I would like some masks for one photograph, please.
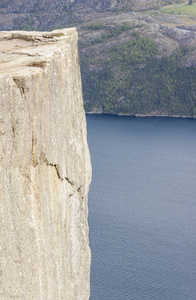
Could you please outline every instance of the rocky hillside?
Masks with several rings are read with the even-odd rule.
[[[196,18],[184,16],[167,15],[157,11],[152,11],[146,15],[139,12],[129,12],[119,15],[102,18],[79,27],[80,38],[79,38],[84,97],[86,111],[132,114],[169,115],[181,115],[192,116],[196,115]]]
[[[119,14],[122,12],[133,11],[142,11],[152,9],[158,9],[164,5],[177,2],[181,2],[181,0],[172,1],[168,0],[97,0],[44,0],[40,1],[36,0],[1,0],[0,5],[0,30],[14,30],[18,29],[29,30],[35,29],[36,30],[51,30],[57,28],[61,28],[75,26],[78,24],[92,20],[105,16]]]

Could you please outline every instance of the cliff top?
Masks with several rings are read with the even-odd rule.
[[[61,41],[71,37],[74,34],[76,34],[76,28],[71,28],[69,29],[65,29],[57,30],[50,32],[36,32],[14,31],[9,32],[5,31],[0,32],[0,74],[22,75],[25,72],[23,71],[32,73],[38,68],[43,68],[47,61],[47,58],[51,58],[51,54],[56,48],[56,44],[61,42]]]

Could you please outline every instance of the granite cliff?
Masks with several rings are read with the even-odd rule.
[[[29,299],[58,299],[77,300],[89,299],[90,289],[90,262],[91,258],[89,244],[87,219],[88,215],[87,198],[91,176],[91,168],[90,159],[86,136],[86,123],[83,105],[79,62],[77,33],[75,29],[69,29],[50,32],[0,32],[0,180],[0,201],[1,255],[0,260],[1,270],[0,299]]]

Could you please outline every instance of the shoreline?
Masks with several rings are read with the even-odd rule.
[[[107,115],[122,116],[139,117],[143,118],[148,117],[154,117],[171,118],[180,118],[187,119],[185,118],[190,119],[196,119],[196,116],[190,116],[174,115],[168,115],[164,114],[166,115],[155,114],[151,113],[153,114],[127,114],[119,113],[99,112],[95,112],[91,111],[93,112],[84,112],[87,114],[91,114],[100,115],[100,114]]]

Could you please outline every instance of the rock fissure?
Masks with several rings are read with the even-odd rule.
[[[20,79],[16,78],[13,77],[13,80],[14,82],[17,86],[19,90],[22,97],[23,98],[25,99],[25,96],[24,87],[21,82]]]
[[[26,52],[22,52],[13,51],[8,54],[14,55],[13,54],[21,55],[22,57],[22,55],[32,57],[41,57],[42,55],[38,53],[34,54]]]
[[[49,162],[47,158],[46,158],[44,153],[42,152],[40,156],[40,161],[41,163],[45,163],[47,166],[54,167],[55,170],[58,178],[61,181],[65,180],[72,186],[75,184],[67,177],[62,177],[60,173],[59,166],[58,164]],[[34,142],[33,143],[34,145]]]

